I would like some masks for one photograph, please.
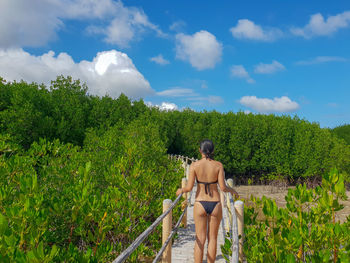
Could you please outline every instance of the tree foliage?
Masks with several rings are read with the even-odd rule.
[[[350,124],[344,124],[346,125],[339,126],[332,129],[332,132],[337,136],[342,139],[344,139],[347,144],[350,145]]]
[[[116,100],[108,96],[100,97],[89,95],[87,87],[71,77],[60,76],[47,87],[35,83],[17,82],[6,82],[0,78],[0,262],[106,262],[112,260],[161,214],[161,205],[164,198],[174,198],[175,192],[183,174],[180,164],[168,160],[167,153],[178,154],[199,158],[199,142],[207,138],[212,139],[215,145],[215,158],[223,163],[227,174],[237,178],[269,179],[277,177],[287,179],[292,182],[316,176],[327,178],[330,168],[336,166],[346,179],[350,173],[350,145],[345,143],[348,126],[334,129],[321,129],[317,123],[311,123],[297,117],[238,113],[200,112],[187,109],[180,111],[162,111],[157,108],[146,106],[142,100],[134,101],[122,94]],[[129,260],[139,262],[138,254],[152,255],[160,246],[158,228]]]

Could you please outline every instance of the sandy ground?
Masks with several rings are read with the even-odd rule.
[[[234,187],[241,197],[245,199],[250,199],[250,195],[261,198],[263,196],[276,200],[276,204],[280,207],[284,207],[286,203],[285,198],[284,198],[288,191],[289,190],[285,188],[266,185],[254,185],[250,186],[238,186]],[[346,221],[346,217],[350,215],[350,191],[346,192],[348,199],[349,200],[343,201],[341,199],[340,203],[344,205],[344,208],[336,213],[336,220],[340,220],[340,222]]]

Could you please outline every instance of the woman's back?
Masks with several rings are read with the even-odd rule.
[[[219,173],[222,166],[220,162],[213,160],[209,158],[204,158],[192,164],[195,175],[197,181],[197,185],[196,200],[199,201],[220,201],[220,195],[218,191],[218,187],[217,186]]]

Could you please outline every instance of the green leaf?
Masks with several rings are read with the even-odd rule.
[[[8,228],[8,222],[5,216],[0,213],[0,236],[3,236]]]

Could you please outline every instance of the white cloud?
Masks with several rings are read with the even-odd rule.
[[[221,104],[224,102],[223,98],[219,96],[210,95],[206,97],[202,96],[201,96],[186,98],[186,100],[191,101],[192,101],[191,105],[203,105],[207,104],[214,105]]]
[[[275,97],[274,99],[262,98],[258,98],[255,96],[243,96],[240,100],[239,102],[243,105],[259,112],[265,113],[276,112],[291,112],[295,111],[300,108],[298,103],[293,101],[289,98],[287,96],[283,96],[279,98]]]
[[[221,60],[222,50],[222,44],[216,40],[216,36],[206,31],[202,30],[192,35],[186,35],[182,33],[176,35],[176,57],[184,61],[188,61],[192,66],[198,70],[202,70],[212,68]]]
[[[208,104],[213,105],[222,104],[224,101],[222,97],[218,96],[211,95],[207,96],[202,96],[196,92],[192,89],[176,87],[177,88],[173,88],[162,91],[156,93],[156,95],[164,97],[168,97],[177,98],[182,99],[180,100],[190,101],[192,105],[201,105]]]
[[[260,74],[271,74],[276,72],[285,70],[285,68],[282,64],[275,60],[272,60],[274,61],[270,64],[266,64],[260,63],[259,64],[255,66],[254,71],[255,73]]]
[[[165,37],[167,35],[161,31],[158,26],[154,24],[149,21],[147,16],[142,9],[134,8],[130,8],[124,7],[122,2],[114,2],[117,8],[113,19],[107,28],[99,28],[93,27],[93,32],[100,32],[105,35],[105,42],[112,44],[116,44],[121,47],[129,47],[129,42],[135,38],[135,35],[139,35],[147,29],[151,30],[157,33],[157,35],[161,37]]]
[[[162,103],[159,108],[162,110],[177,110],[178,108],[176,104],[167,102],[162,102]]]
[[[233,77],[244,79],[249,83],[251,84],[255,83],[255,80],[251,78],[249,74],[246,70],[243,65],[233,65],[230,70]]]
[[[301,65],[309,65],[325,63],[330,62],[346,62],[347,60],[346,58],[335,56],[319,56],[314,58],[306,60],[298,61],[294,64]]]
[[[112,0],[101,0],[97,1],[93,0],[52,0],[44,2],[51,2],[55,4],[57,8],[57,15],[63,18],[76,19],[93,19],[95,18],[102,19],[113,16],[118,10],[119,6],[122,2],[115,2]],[[36,1],[43,2],[42,0],[34,0]]]
[[[32,0],[34,1],[20,0],[16,1],[10,0],[2,0],[0,3],[0,47],[24,46],[39,46],[44,44],[56,37],[56,31],[62,27],[63,23],[57,16],[57,5],[52,1],[48,1]]]
[[[322,14],[318,13],[311,16],[308,24],[301,28],[295,27],[290,30],[294,35],[301,36],[308,39],[317,36],[327,36],[332,34],[343,28],[349,27],[350,23],[350,11],[345,11],[345,12],[338,14],[334,16],[330,16],[325,20]]]
[[[30,82],[44,83],[49,85],[50,81],[56,79],[56,75],[68,75],[87,83],[90,94],[102,96],[107,94],[114,98],[119,96],[121,92],[133,98],[138,98],[154,94],[154,92],[151,88],[149,83],[136,68],[130,58],[124,53],[115,50],[100,52],[96,55],[92,61],[88,61],[84,60],[78,63],[74,62],[71,56],[66,53],[61,53],[56,56],[54,52],[50,51],[40,56],[31,55],[21,49],[9,49],[7,50],[0,50],[0,71],[3,78],[9,81],[18,80],[24,80]]]
[[[159,96],[172,97],[181,97],[190,96],[190,97],[194,96],[198,96],[199,95],[192,90],[192,89],[183,88],[175,87],[177,88],[173,88],[162,91],[155,93]]]
[[[178,110],[178,106],[176,104],[168,102],[162,102],[159,106],[158,104],[154,104],[151,102],[145,102],[145,104],[149,107],[155,107],[160,109],[161,110],[165,111]]]
[[[184,21],[180,20],[178,21],[176,21],[172,23],[169,27],[169,29],[176,32],[180,32],[183,31],[184,27],[185,29],[186,23]]]
[[[160,65],[166,65],[170,63],[168,60],[164,59],[163,55],[162,54],[158,54],[160,55],[150,58],[150,61],[152,61]]]
[[[240,39],[246,39],[260,41],[273,41],[281,37],[283,34],[281,30],[276,28],[263,28],[260,26],[255,24],[254,22],[247,19],[240,19],[235,27],[230,28],[231,34],[232,32],[233,37]]]
[[[212,96],[208,96],[208,102],[211,104],[220,104],[224,102],[223,98],[219,96],[215,96],[211,95]]]
[[[128,46],[130,41],[134,40],[146,30],[150,30],[154,32],[159,36],[164,37],[165,35],[158,26],[150,22],[147,16],[142,9],[131,7],[125,7],[121,1],[105,0],[96,1],[92,0],[52,0],[48,1],[36,0],[26,1],[28,0],[1,0],[0,5],[0,47],[4,48],[30,46],[42,46],[46,44],[57,37],[57,32],[64,27],[64,20],[68,19],[101,23],[108,26],[103,27],[99,27],[92,24],[88,27],[87,32],[105,35],[105,41],[109,43],[116,44],[122,47]]]

